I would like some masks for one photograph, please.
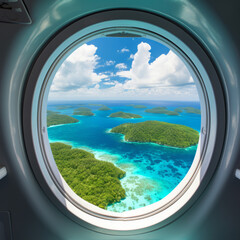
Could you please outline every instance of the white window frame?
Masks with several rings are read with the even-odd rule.
[[[191,206],[201,194],[211,178],[218,161],[223,143],[225,122],[224,116],[224,99],[219,79],[214,67],[206,53],[190,34],[173,23],[161,17],[149,13],[131,10],[114,10],[95,14],[79,20],[66,27],[47,43],[38,57],[29,76],[24,99],[23,112],[24,125],[23,123],[25,142],[30,162],[39,182],[45,191],[57,205],[61,206],[64,213],[67,208],[67,215],[82,225],[88,224],[96,226],[100,229],[106,229],[114,231],[133,231],[141,229],[145,231],[163,226],[174,220]],[[160,201],[142,208],[121,213],[111,212],[92,205],[75,194],[62,177],[58,170],[51,151],[47,134],[46,115],[48,94],[52,80],[58,68],[69,55],[81,45],[95,38],[121,32],[137,34],[161,42],[175,52],[181,58],[195,78],[201,105],[201,129],[198,147],[193,163],[185,177],[173,191]],[[220,150],[215,149],[217,145]]]

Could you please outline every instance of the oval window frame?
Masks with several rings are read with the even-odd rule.
[[[100,232],[104,228],[114,232],[119,231],[149,231],[163,226],[174,220],[190,207],[202,192],[212,176],[220,155],[224,137],[225,119],[224,97],[216,71],[208,56],[200,45],[193,39],[191,35],[175,24],[159,16],[144,12],[132,10],[113,10],[94,14],[80,19],[64,28],[45,45],[35,62],[29,76],[23,102],[23,130],[27,153],[35,175],[38,181],[46,193],[64,213],[86,227],[90,224],[98,227]],[[72,190],[62,179],[51,153],[46,128],[46,93],[50,86],[51,79],[59,66],[64,60],[71,44],[71,51],[79,46],[79,38],[82,43],[102,34],[125,32],[142,34],[147,33],[155,39],[157,35],[167,45],[181,53],[182,59],[190,65],[200,80],[198,84],[202,91],[200,99],[204,99],[204,103],[201,107],[202,118],[204,122],[201,132],[200,142],[204,142],[201,152],[201,158],[195,166],[191,165],[192,175],[183,189],[183,181],[177,186],[178,191],[175,197],[169,200],[170,196],[176,189],[162,200],[146,207],[122,213],[113,213],[99,208],[81,199],[76,200]]]

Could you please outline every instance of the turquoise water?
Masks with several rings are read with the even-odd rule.
[[[126,176],[121,180],[122,186],[126,189],[127,198],[108,207],[108,211],[114,211],[121,212],[145,206],[161,200],[175,188],[184,177],[188,171],[194,158],[197,146],[184,149],[162,146],[150,143],[129,143],[124,141],[123,135],[119,134],[109,133],[110,129],[123,123],[130,122],[135,123],[150,120],[155,120],[186,125],[200,132],[201,116],[196,114],[181,113],[179,116],[171,116],[160,114],[145,113],[145,109],[136,109],[129,105],[134,104],[141,104],[150,108],[160,106],[166,106],[170,111],[178,107],[189,107],[201,108],[198,102],[176,102],[154,101],[104,101],[92,102],[82,101],[80,102],[54,103],[48,103],[48,110],[56,111],[72,116],[73,110],[80,106],[89,107],[95,115],[93,116],[73,116],[81,121],[78,123],[61,125],[48,128],[49,142],[61,141],[70,144],[74,147],[81,148],[93,152],[96,158],[113,162],[118,167],[126,171]],[[144,118],[136,119],[109,118],[110,113],[121,111],[129,112],[141,115]],[[108,111],[98,111],[99,106],[90,105],[93,103],[103,104],[112,109]],[[70,108],[62,110],[57,109],[57,105],[71,105]]]

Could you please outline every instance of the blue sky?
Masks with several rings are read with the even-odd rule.
[[[156,59],[156,58],[162,54],[166,54],[169,52],[169,48],[155,41],[149,39],[143,38],[99,38],[92,41],[88,42],[88,44],[92,44],[98,47],[96,54],[101,57],[99,64],[95,70],[96,73],[110,71],[116,74],[119,69],[115,67],[118,64],[124,63],[127,68],[125,68],[130,70],[133,59],[131,58],[137,51],[137,46],[142,42],[148,43],[151,47],[151,53],[150,63]],[[125,82],[126,78],[115,76],[114,79],[120,82]],[[107,66],[105,63],[108,61],[114,61],[114,64]],[[107,86],[102,84],[101,87],[105,88]]]
[[[119,38],[106,37],[95,39],[82,45],[69,56],[60,67],[54,78],[50,91],[49,100],[123,100],[169,100],[192,101],[198,101],[197,91],[192,77],[186,67],[177,55],[173,53],[170,49],[158,42],[145,38]]]

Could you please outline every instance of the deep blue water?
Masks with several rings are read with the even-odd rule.
[[[145,113],[145,109],[138,109],[134,108],[129,104],[141,104],[150,108],[158,106],[162,106],[167,107],[170,111],[178,107],[195,107],[200,109],[199,103],[195,102],[178,102],[156,101],[83,101],[80,102],[54,103],[48,103],[48,110],[56,111],[71,116],[75,108],[79,107],[79,105],[91,108],[95,116],[73,116],[81,121],[78,123],[61,125],[48,128],[48,134],[50,142],[60,141],[68,143],[75,147],[83,148],[93,152],[97,157],[104,160],[113,161],[115,165],[123,169],[127,172],[127,176],[122,180],[122,184],[127,192],[127,198],[119,203],[114,204],[107,209],[120,212],[141,207],[155,202],[161,199],[173,190],[188,172],[194,158],[197,146],[183,149],[161,146],[156,144],[146,143],[130,143],[124,142],[121,134],[108,133],[108,130],[123,123],[130,122],[135,123],[150,120],[155,120],[186,125],[200,132],[201,116],[197,114],[182,113],[178,116],[171,116],[160,114]],[[109,118],[110,113],[122,111],[140,114],[144,118],[136,119]],[[91,103],[103,104],[112,109],[108,111],[98,111],[99,106],[88,105]],[[73,106],[69,109],[59,110],[56,106],[65,104]]]

